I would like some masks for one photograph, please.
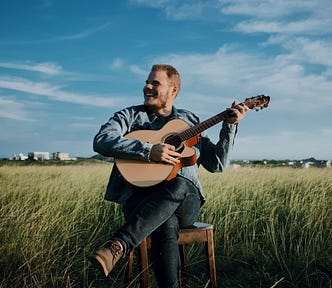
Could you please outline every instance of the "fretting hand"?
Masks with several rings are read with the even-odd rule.
[[[241,121],[244,117],[245,113],[250,109],[244,104],[242,103],[238,104],[235,100],[232,104],[231,108],[229,108],[228,107],[227,112],[229,115],[225,121],[226,122],[230,124],[236,124]]]

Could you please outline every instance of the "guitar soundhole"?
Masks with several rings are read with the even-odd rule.
[[[163,143],[169,144],[175,146],[176,150],[176,152],[181,153],[183,151],[184,147],[184,146],[180,138],[177,134],[167,134],[169,135],[165,135],[163,139]]]

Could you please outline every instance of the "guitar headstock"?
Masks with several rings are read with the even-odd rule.
[[[253,109],[257,111],[260,109],[267,108],[270,101],[270,96],[261,95],[257,95],[250,98],[246,98],[244,102],[243,102],[249,109]]]

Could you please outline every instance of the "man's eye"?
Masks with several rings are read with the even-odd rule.
[[[150,84],[154,86],[159,86],[160,84],[160,82],[158,81],[152,81],[146,80],[145,83],[146,85]]]

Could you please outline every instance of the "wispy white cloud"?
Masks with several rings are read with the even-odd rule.
[[[332,67],[332,41],[323,39],[319,40],[311,40],[307,38],[301,37],[290,39],[287,38],[279,42],[279,44],[288,50],[292,56],[294,61],[299,61],[297,62],[306,63],[317,64],[327,67],[325,68]]]
[[[205,4],[198,1],[192,2],[188,3],[181,3],[183,4],[176,7],[166,7],[166,14],[168,18],[177,20],[192,19],[202,18],[204,14],[204,8],[206,8]]]
[[[52,37],[36,39],[18,40],[6,41],[2,41],[0,42],[0,46],[22,45],[29,44],[34,44],[47,43],[58,42],[83,39],[91,36],[103,30],[108,28],[111,24],[107,22],[96,27],[90,28],[80,31],[76,33],[64,35],[57,35]]]
[[[97,124],[89,123],[71,123],[69,126],[73,128],[81,129],[86,131],[86,129],[96,129],[97,125],[98,126]]]
[[[72,119],[82,121],[90,121],[95,120],[95,117],[89,116],[77,116],[73,115],[72,118]]]
[[[18,102],[8,97],[2,97],[1,95],[0,100],[0,118],[2,118],[19,121],[35,121],[27,115],[26,108],[27,110],[26,104],[22,103],[23,102]]]
[[[124,67],[124,60],[119,58],[115,58],[117,59],[114,59],[110,66],[110,67],[112,70],[116,70],[120,69]]]
[[[129,68],[129,70],[133,73],[137,75],[143,76],[147,76],[147,71],[143,69],[142,69],[137,65],[130,65]]]
[[[103,30],[107,28],[111,25],[108,21],[107,23],[102,24],[97,27],[87,29],[74,34],[68,35],[64,35],[52,37],[44,40],[45,41],[50,42],[57,41],[76,40],[86,38]]]
[[[332,13],[332,7],[329,0],[306,1],[300,0],[289,1],[285,0],[276,1],[264,0],[255,0],[251,1],[241,0],[219,0],[222,5],[221,13],[225,15],[241,15],[243,20],[239,20],[234,26],[234,30],[245,33],[273,33],[294,35],[317,35],[330,34],[331,30],[332,20],[330,16]]]
[[[188,0],[158,0],[154,1],[146,0],[130,0],[130,2],[136,4],[154,8],[163,10],[167,18],[175,20],[196,19],[204,19],[204,17],[220,6],[217,0],[211,0],[207,1],[203,0],[198,0],[194,1]]]
[[[234,30],[245,33],[266,33],[287,34],[291,35],[295,34],[304,35],[317,35],[329,33],[326,30],[326,28],[331,26],[332,20],[310,19],[304,19],[306,20],[288,22],[283,20],[284,21],[264,21],[254,20],[242,21],[235,25]]]
[[[18,91],[31,94],[42,96],[46,96],[55,101],[67,102],[84,105],[95,106],[110,107],[115,106],[116,100],[114,99],[92,95],[83,95],[64,91],[61,87],[52,85],[48,83],[42,82],[33,82],[25,79],[12,77],[8,78],[4,77],[0,77],[0,88]]]
[[[57,64],[49,62],[39,63],[35,64],[27,62],[21,63],[0,62],[0,67],[3,68],[13,69],[30,71],[44,73],[44,74],[53,75],[58,75],[64,72],[61,66]]]
[[[290,15],[298,14],[303,13],[318,13],[321,9],[323,3],[328,4],[328,0],[309,1],[301,0],[295,0],[291,1],[283,0],[276,1],[266,0],[253,0],[249,1],[243,0],[219,0],[219,2],[222,6],[221,11],[223,14],[234,15],[241,15],[248,16],[256,18],[277,18],[281,17],[284,18]]]

